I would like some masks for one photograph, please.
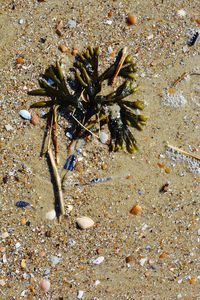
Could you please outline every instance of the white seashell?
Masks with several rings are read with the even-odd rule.
[[[106,133],[102,131],[103,132],[100,132],[99,138],[102,144],[106,144],[107,143],[109,138],[108,134],[106,134]]]
[[[102,263],[104,260],[105,259],[104,256],[98,256],[100,257],[90,259],[90,261],[88,261],[92,264],[98,265]]]
[[[186,12],[184,9],[181,9],[177,11],[177,16],[181,17],[185,17],[187,13]]]
[[[50,281],[47,279],[42,279],[40,282],[40,286],[41,290],[45,293],[49,291],[50,289],[50,285],[51,287]]]
[[[142,258],[141,260],[140,258],[139,264],[142,266],[144,266],[145,262],[146,264],[147,258]]]
[[[84,291],[80,290],[79,290],[77,294],[77,299],[82,299],[84,294]]]
[[[51,220],[55,219],[56,215],[56,211],[54,209],[46,213],[46,219]]]
[[[22,118],[27,120],[31,120],[31,114],[26,110],[21,110],[20,109],[19,114]]]
[[[83,217],[78,218],[77,217],[76,222],[81,229],[86,229],[92,227],[94,224],[94,222],[91,218],[83,216]]]

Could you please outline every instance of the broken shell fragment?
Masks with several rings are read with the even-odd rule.
[[[76,222],[79,228],[84,229],[86,229],[92,227],[94,224],[94,222],[91,218],[83,216],[83,217],[78,218],[77,217]]]
[[[47,279],[42,279],[40,282],[40,287],[43,292],[46,293],[50,290],[50,281]]]
[[[141,206],[137,204],[138,205],[135,205],[131,208],[130,213],[134,215],[136,215],[140,214],[142,210]]]

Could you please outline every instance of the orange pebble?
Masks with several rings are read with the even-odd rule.
[[[199,26],[200,24],[200,19],[197,19],[196,22]]]
[[[162,252],[159,257],[161,259],[165,259],[167,256],[168,255],[164,252]]]
[[[27,219],[23,217],[21,220],[21,224],[24,225],[26,225],[27,221]]]
[[[33,114],[31,119],[31,123],[34,125],[37,125],[39,122],[39,118],[37,114]]]
[[[165,173],[170,174],[171,173],[171,169],[167,167],[165,169]]]
[[[25,61],[24,58],[20,57],[16,59],[16,64],[24,64]]]
[[[133,206],[130,211],[131,214],[136,215],[140,214],[142,210],[141,206],[137,204],[138,205]]]
[[[110,10],[108,13],[108,17],[112,17],[113,16],[113,12]]]
[[[127,20],[128,25],[136,25],[137,21],[137,18],[136,17],[132,15],[128,15]]]
[[[76,56],[78,52],[78,49],[77,48],[73,48],[71,54],[74,56]]]
[[[174,94],[176,91],[177,90],[173,87],[170,87],[168,90],[169,95],[170,94]]]
[[[189,280],[189,284],[195,284],[197,279],[195,277],[191,277]]]

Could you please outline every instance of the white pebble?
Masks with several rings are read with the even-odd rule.
[[[104,256],[98,256],[100,257],[90,259],[89,263],[90,262],[92,264],[97,265],[101,264],[104,260],[105,259]]]
[[[70,205],[67,205],[66,209],[66,213],[69,214],[73,209],[73,205],[69,204]]]
[[[0,280],[0,286],[4,286],[6,284],[5,280],[1,279]]]
[[[46,279],[42,279],[40,282],[40,287],[43,292],[46,293],[50,290],[50,285],[51,287],[50,281]]]
[[[21,110],[20,109],[19,114],[22,118],[27,120],[31,120],[31,114],[26,110]]]
[[[74,20],[69,20],[67,24],[70,29],[76,28],[76,21]]]
[[[94,284],[95,287],[99,285],[100,284],[100,280],[96,280]]]
[[[113,21],[111,20],[106,20],[105,19],[104,24],[109,25],[111,25]]]
[[[17,23],[21,25],[24,24],[25,20],[24,22],[24,19],[21,18],[17,21],[19,22]]]
[[[197,232],[198,236],[200,236],[200,230],[199,228]]]
[[[102,144],[106,144],[107,143],[109,138],[108,134],[102,131],[99,136],[100,140]]]
[[[141,260],[140,258],[139,264],[142,266],[144,266],[145,262],[146,264],[147,258],[142,258]]]
[[[56,211],[54,209],[46,213],[46,219],[51,220],[55,219],[56,215]]]
[[[80,290],[79,290],[77,294],[77,299],[82,299],[84,294],[84,291]]]
[[[18,241],[15,245],[15,249],[18,250],[21,246],[21,245]]]
[[[56,265],[62,261],[62,258],[61,258],[57,256],[51,256],[49,260],[50,260],[50,262],[54,265]]]
[[[9,233],[6,231],[1,234],[1,238],[4,239],[8,237],[9,237]]]
[[[184,9],[181,9],[177,11],[177,16],[181,17],[185,17],[187,13],[186,12]]]
[[[77,225],[82,229],[86,229],[92,227],[94,224],[94,222],[91,218],[83,216],[84,217],[77,218],[76,221]]]
[[[76,241],[73,239],[69,239],[67,243],[68,246],[71,247],[75,246],[76,245]]]

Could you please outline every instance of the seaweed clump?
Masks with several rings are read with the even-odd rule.
[[[137,92],[138,86],[136,82],[137,76],[137,71],[133,56],[127,53],[126,47],[119,52],[113,64],[103,73],[99,75],[99,67],[100,47],[95,48],[89,47],[83,51],[76,57],[73,70],[74,74],[73,78],[66,78],[62,65],[57,60],[56,65],[51,65],[39,79],[40,88],[28,92],[29,95],[42,96],[48,96],[50,100],[37,102],[31,105],[32,108],[46,107],[50,107],[53,125],[57,125],[57,112],[61,110],[66,111],[72,123],[74,123],[72,134],[72,139],[75,140],[85,137],[95,131],[97,125],[101,127],[107,125],[111,135],[110,148],[111,151],[117,151],[121,149],[125,149],[130,153],[135,153],[138,149],[136,140],[130,128],[131,127],[141,131],[146,123],[147,119],[141,112],[144,108],[144,101],[134,101],[125,99],[129,96]],[[118,77],[120,83],[118,87],[114,87]],[[107,86],[113,89],[106,94]]]

